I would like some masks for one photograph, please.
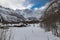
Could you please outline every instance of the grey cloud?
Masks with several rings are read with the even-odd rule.
[[[25,0],[0,0],[0,5],[11,8],[16,9],[16,8],[20,8],[24,9],[25,7],[24,8],[23,4]]]

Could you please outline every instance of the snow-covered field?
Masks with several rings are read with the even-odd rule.
[[[8,30],[6,40],[9,40],[10,37],[10,40],[60,40],[60,39],[53,35],[52,34],[51,32],[45,32],[44,29],[40,28],[39,25],[40,24],[29,24],[31,25],[27,25],[27,27],[16,28],[15,26],[15,28],[11,28]],[[9,36],[10,35],[12,36]],[[9,38],[8,39],[8,37],[9,37]]]

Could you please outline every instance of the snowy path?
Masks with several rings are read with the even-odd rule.
[[[10,32],[12,33],[11,40],[59,40],[59,38],[55,37],[51,34],[51,32],[48,33],[46,32],[42,29],[38,27],[33,27],[33,25],[32,25],[28,27],[18,28],[13,28],[9,29],[13,31]],[[8,38],[6,39],[8,40]],[[36,26],[36,25],[35,24],[35,26]]]

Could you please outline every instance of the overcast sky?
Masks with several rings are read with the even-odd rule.
[[[27,9],[25,8],[32,9],[41,8],[45,8],[47,6],[43,6],[47,3],[47,0],[0,0],[0,5],[2,5],[2,6],[14,9],[18,9],[16,8],[21,9]]]

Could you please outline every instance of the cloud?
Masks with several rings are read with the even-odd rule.
[[[35,10],[39,10],[37,9],[41,10],[44,10],[48,7],[50,3],[48,1],[45,5],[39,8],[35,8]]]
[[[36,4],[40,3],[41,0],[0,0],[0,5],[2,5],[2,6],[14,9],[30,9]],[[44,9],[44,7],[39,8],[42,9]]]
[[[49,5],[51,3],[47,2],[44,6],[39,9],[46,9]]]
[[[26,0],[28,3],[33,4],[38,4],[42,1],[40,0]]]
[[[41,17],[44,13],[46,9],[49,5],[49,3],[46,3],[45,5],[39,8],[35,8],[34,11],[36,11],[36,13],[40,13],[40,15],[38,14],[39,16],[37,17]]]
[[[30,8],[32,6],[32,4],[28,4],[28,3],[26,3],[26,0],[0,0],[0,5],[4,6],[4,7],[12,8],[12,9],[26,9],[26,8]],[[26,4],[25,3],[26,3]],[[25,4],[25,5],[24,5]],[[27,4],[28,4],[28,5]],[[25,6],[26,5],[26,6]]]
[[[28,4],[33,4],[34,6],[33,5],[31,9],[33,9],[37,7],[38,8],[45,5],[48,1],[49,0],[26,0]]]
[[[30,4],[25,8],[30,9],[31,9],[31,8],[33,5],[34,4]]]

